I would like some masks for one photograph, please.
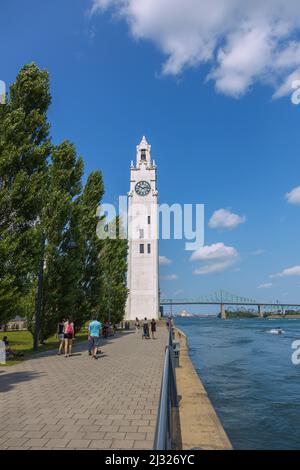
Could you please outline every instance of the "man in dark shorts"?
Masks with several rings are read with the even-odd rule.
[[[147,318],[145,317],[143,324],[143,332],[142,339],[150,339],[149,326],[149,324]]]
[[[102,326],[100,322],[98,321],[96,316],[95,315],[89,325],[89,352],[91,352],[92,356],[94,359],[98,359],[97,353],[98,353],[99,342],[100,338],[100,333]]]
[[[157,339],[155,338],[156,328],[156,323],[155,319],[152,319],[151,323],[151,327],[152,339]]]

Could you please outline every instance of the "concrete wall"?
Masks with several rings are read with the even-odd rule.
[[[226,433],[207,395],[206,391],[197,374],[193,366],[189,356],[187,338],[184,333],[177,329],[176,335],[180,342],[181,347],[180,358],[180,367],[176,369],[177,388],[178,394],[181,398],[180,403],[180,418],[183,449],[227,450],[233,449]]]

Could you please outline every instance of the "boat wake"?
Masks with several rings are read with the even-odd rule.
[[[283,329],[279,328],[274,328],[276,329],[272,329],[268,331],[267,332],[267,333],[272,334],[282,334],[286,332]]]

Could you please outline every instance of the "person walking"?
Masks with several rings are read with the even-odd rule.
[[[172,316],[170,315],[167,317],[166,324],[167,329],[170,329],[172,325]]]
[[[149,324],[146,317],[145,318],[143,324],[143,332],[142,339],[150,339],[149,328]]]
[[[97,320],[97,316],[95,315],[89,325],[89,351],[91,351],[91,354],[94,359],[98,359],[97,353],[98,353],[99,342],[100,338],[100,333],[102,326],[101,322]]]
[[[57,337],[59,341],[59,349],[57,354],[60,355],[64,354],[63,353],[64,339],[64,329],[65,319],[63,319],[59,321],[57,328]]]
[[[140,322],[138,318],[136,316],[135,325],[135,329],[136,333],[138,333],[140,329]]]
[[[156,323],[155,319],[152,319],[151,323],[151,327],[152,339],[157,339],[155,338],[156,328]]]
[[[103,335],[105,339],[107,339],[109,335],[110,325],[108,321],[109,320],[105,320],[103,327]]]
[[[64,324],[64,335],[65,357],[68,357],[72,355],[72,345],[74,337],[74,324],[71,318],[68,318]]]

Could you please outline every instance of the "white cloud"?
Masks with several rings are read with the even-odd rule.
[[[290,192],[285,195],[287,200],[290,204],[300,204],[300,186],[299,186],[295,188]]]
[[[272,287],[274,285],[271,283],[266,283],[259,285],[258,288],[261,289],[268,289]]]
[[[110,10],[120,18],[126,21],[134,38],[152,41],[163,53],[166,57],[163,67],[163,73],[177,75],[186,68],[209,64],[210,70],[207,79],[214,80],[217,91],[236,97],[243,95],[257,82],[272,85],[275,99],[291,92],[291,82],[296,78],[300,78],[300,40],[298,35],[300,27],[300,15],[299,0],[217,0],[92,0],[92,13]]]
[[[233,264],[233,260],[229,260],[222,262],[218,262],[205,265],[199,268],[197,268],[192,272],[196,275],[201,275],[217,273],[221,272],[225,270]]]
[[[198,261],[225,260],[235,258],[239,255],[234,247],[227,246],[220,242],[215,244],[205,246],[199,249],[193,253],[191,257],[191,261]]]
[[[237,97],[245,93],[256,79],[264,72],[266,64],[270,62],[272,53],[272,46],[268,38],[269,32],[264,25],[260,26],[252,25],[251,26],[246,23],[243,28],[239,28],[228,35],[226,44],[224,48],[219,50],[217,56],[217,65],[214,71],[210,74],[210,78],[215,79],[217,90],[225,94]]]
[[[162,280],[167,281],[176,281],[178,278],[179,277],[175,274],[169,274],[171,275],[166,275],[161,277]]]
[[[232,229],[245,222],[246,221],[246,217],[235,214],[227,210],[223,209],[218,209],[220,210],[215,211],[210,220],[209,221],[209,227],[213,229],[219,228],[223,228]]]
[[[159,256],[159,264],[162,265],[169,265],[173,262],[170,259],[165,256]]]
[[[194,252],[189,261],[200,261],[202,265],[194,270],[194,275],[200,275],[211,274],[221,272],[225,270],[231,266],[238,261],[239,257],[237,250],[233,247],[227,246],[222,243],[217,243],[209,246],[205,246]]]
[[[276,274],[270,275],[271,278],[281,278],[295,276],[300,276],[300,265],[285,269],[281,272]]]

